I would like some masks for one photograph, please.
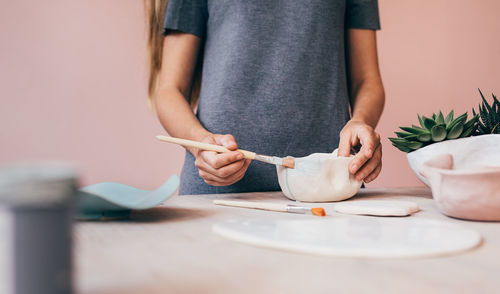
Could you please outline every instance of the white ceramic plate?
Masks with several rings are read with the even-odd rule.
[[[230,220],[213,226],[213,231],[223,237],[240,242],[256,246],[296,252],[331,256],[350,257],[381,258],[399,258],[422,257],[446,255],[461,252],[474,247],[480,243],[481,237],[479,233],[454,224],[440,221],[424,219],[378,218],[356,217],[342,217],[333,219],[275,220]]]

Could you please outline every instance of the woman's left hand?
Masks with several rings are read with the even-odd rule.
[[[369,125],[361,121],[350,120],[344,127],[340,133],[340,139],[338,151],[338,156],[343,156],[348,157],[351,153],[351,148],[361,144],[359,152],[355,156],[349,166],[349,171],[355,176],[357,180],[364,180],[364,182],[368,183],[374,180],[380,173],[382,166],[382,147],[380,143],[380,135]]]

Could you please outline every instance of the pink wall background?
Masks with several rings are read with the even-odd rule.
[[[144,188],[155,188],[174,173],[179,173],[184,153],[180,147],[157,142],[154,136],[163,132],[156,118],[148,111],[146,100],[145,47],[144,42],[145,32],[141,0],[73,1],[60,0],[34,1],[3,1],[0,13],[0,163],[22,160],[60,159],[75,161],[81,170],[83,184],[105,181],[116,181]],[[416,113],[428,114],[437,110],[462,112],[468,111],[480,101],[476,90],[479,86],[484,92],[500,94],[500,17],[500,0],[379,0],[383,30],[379,32],[379,55],[387,97],[386,108],[378,129],[383,138],[384,168],[380,177],[368,187],[388,187],[421,185],[409,168],[404,154],[392,147],[386,138],[400,125],[408,125],[416,121]]]

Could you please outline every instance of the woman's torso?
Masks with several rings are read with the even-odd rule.
[[[317,152],[332,152],[338,144],[339,132],[349,118],[349,103],[347,90],[344,48],[344,26],[345,0],[280,1],[258,0],[207,0],[208,17],[203,57],[203,76],[197,116],[204,127],[212,133],[233,134],[240,148],[267,155],[300,157]],[[275,166],[253,161],[244,178],[231,186],[215,187],[208,185],[200,178],[192,155],[187,153],[181,179],[180,194],[196,194],[279,190]]]

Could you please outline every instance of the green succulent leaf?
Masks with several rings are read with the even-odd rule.
[[[451,110],[447,116],[446,115],[445,121],[445,123],[448,127],[449,123],[453,120],[454,113],[454,110]]]
[[[417,141],[423,142],[427,142],[431,141],[431,134],[429,133],[426,133],[418,135],[417,139],[419,140]]]
[[[424,120],[423,119],[419,114],[417,114],[420,125],[422,128],[425,128]]]
[[[464,123],[467,119],[467,113],[463,113],[463,114],[454,119],[450,124],[446,126],[447,131],[449,131],[457,124],[461,122]]]
[[[410,141],[412,142],[408,142],[408,147],[413,150],[416,150],[424,146],[424,143],[417,141]]]
[[[497,124],[493,126],[491,133],[492,134],[500,134],[500,122],[497,123]]]
[[[394,144],[392,145],[394,146],[400,150],[401,151],[407,153],[411,151],[413,150],[407,147],[402,146],[398,146]]]
[[[426,130],[421,128],[416,128],[400,127],[403,131],[405,131],[414,135],[417,135],[429,133],[430,132]]]
[[[462,138],[467,137],[473,134],[473,133],[476,129],[476,126],[478,125],[474,125],[472,126],[467,129],[464,128],[464,130],[461,135],[460,137]]]
[[[477,134],[481,135],[483,134],[487,134],[489,133],[488,129],[485,125],[480,122],[478,122],[478,127],[479,133]]]
[[[403,138],[408,141],[417,141],[418,139],[418,135],[414,134],[413,135]]]
[[[439,111],[439,113],[435,119],[436,124],[445,124],[445,122],[444,117],[441,111]]]
[[[406,140],[399,138],[389,138],[389,140],[393,143],[391,144],[400,150],[404,152],[409,152],[413,150],[408,147],[408,144]]]
[[[389,138],[389,139],[392,143],[405,144],[406,144],[407,140],[406,140],[403,138]]]
[[[424,116],[422,116],[424,124],[424,128],[430,130],[436,125],[436,122],[432,119],[428,118]]]
[[[478,120],[479,116],[475,114],[474,115],[469,121],[464,124],[464,129],[466,129],[474,125]]]
[[[412,135],[412,134],[404,132],[398,132],[396,131],[395,133],[398,138],[404,138],[408,136]]]
[[[479,106],[480,114],[481,118],[484,124],[487,128],[491,127],[491,123],[489,119],[489,115],[487,110],[485,106],[484,105],[480,106],[482,105]]]
[[[421,128],[416,128],[404,127],[400,127],[401,130],[414,134],[419,134],[424,133],[427,131]]]
[[[486,130],[486,126],[483,126],[485,125],[481,122],[482,121],[478,119],[477,124],[478,132],[479,136],[480,134],[484,134],[484,133]],[[474,116],[480,117],[479,116],[479,114],[476,114],[474,107],[472,110]]]
[[[494,94],[492,94],[493,101],[491,105],[487,101],[480,89],[478,89],[481,97],[482,102],[479,104],[478,109],[477,129],[472,132],[477,135],[490,134],[500,134],[500,102]],[[473,109],[473,114],[476,115],[475,109]]]
[[[445,139],[447,134],[446,129],[444,126],[445,125],[436,125],[432,127],[431,131],[431,135],[432,141],[437,142],[439,142]]]
[[[489,104],[480,90],[481,89],[478,89],[480,93],[483,103],[483,107],[487,107],[486,108],[490,113],[494,111],[493,110],[492,108]]]
[[[396,134],[398,138],[404,138],[406,141],[417,140],[418,135],[414,134],[411,134],[399,132],[395,132],[395,134]]]
[[[456,124],[455,125],[448,133],[447,132],[446,139],[454,139],[459,138],[462,133],[464,129],[464,123],[462,122],[460,122]]]
[[[423,131],[427,131],[427,130],[419,126],[412,124],[412,128],[415,129],[422,130]]]

